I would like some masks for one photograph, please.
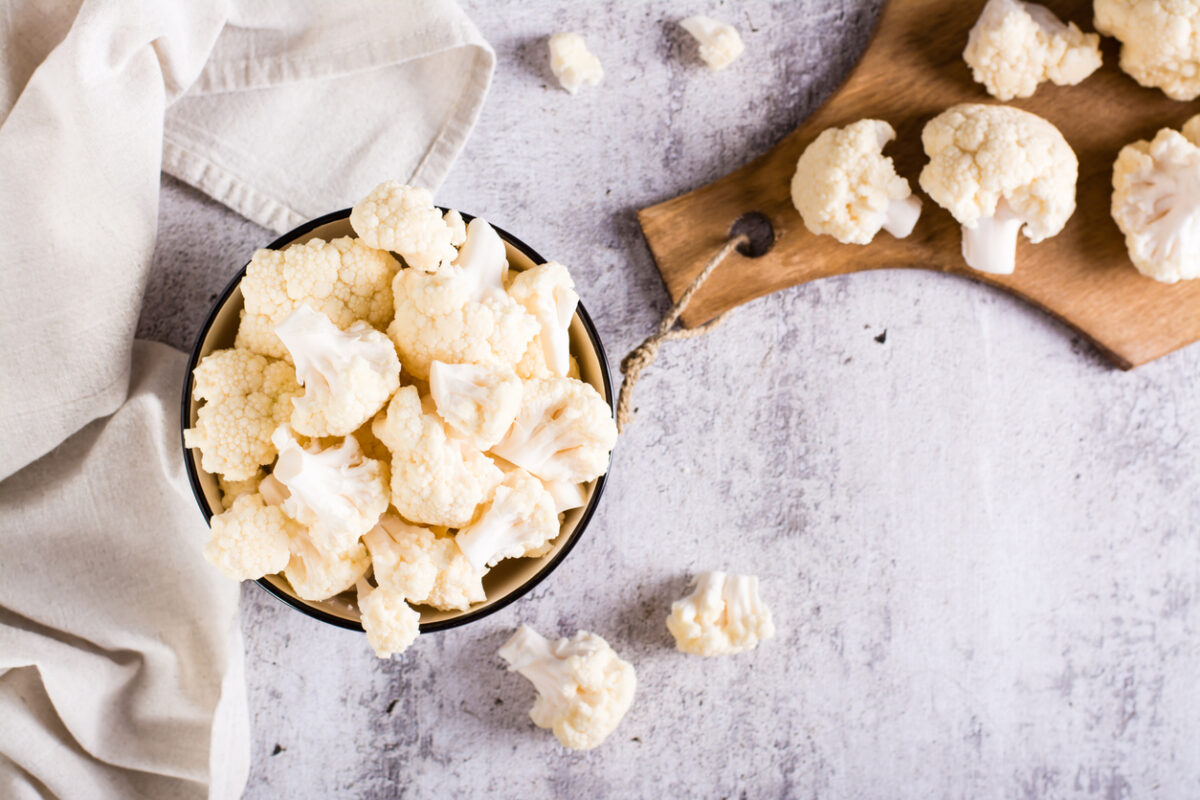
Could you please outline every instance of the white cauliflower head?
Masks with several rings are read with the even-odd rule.
[[[321,601],[337,595],[355,585],[357,581],[365,575],[371,564],[369,553],[361,541],[357,541],[348,549],[338,552],[327,551],[317,547],[305,533],[291,537],[291,557],[283,573],[299,598],[310,601]]]
[[[758,578],[754,576],[730,575],[717,570],[697,575],[694,590],[689,596],[674,602],[666,624],[680,651],[705,656],[711,656],[735,653],[755,648],[759,642],[772,637],[775,632],[770,611],[760,598]]]
[[[897,175],[892,159],[882,154],[882,148],[896,136],[890,123],[865,118],[843,128],[827,128],[801,153],[791,185],[791,197],[807,228],[815,234],[829,234],[842,243],[868,244],[882,227],[898,239],[910,234],[920,214],[921,202],[913,194],[907,180]]]
[[[310,539],[321,550],[337,554],[354,547],[360,537],[375,526],[388,505],[387,475],[383,463],[364,457],[356,439],[348,436],[338,446],[322,449],[316,442],[304,448],[297,442],[290,428],[284,424],[272,436],[280,455],[271,474],[288,489],[289,495],[282,505],[284,512],[307,527]]]
[[[617,432],[610,408],[592,386],[576,379],[564,377],[524,381],[522,406],[509,432],[491,451],[502,458],[544,480],[553,481],[585,482],[604,474],[608,467],[609,454],[617,440]]]
[[[682,20],[679,24],[696,40],[699,46],[699,55],[711,70],[715,71],[724,69],[734,62],[744,51],[744,44],[736,29],[732,26],[702,15],[697,15]]]
[[[279,424],[288,420],[292,414],[293,400],[300,392],[292,366],[243,349],[217,350],[205,357],[194,370],[193,397],[205,403],[198,409],[196,425],[184,431],[185,446],[200,449],[202,469],[234,481],[249,480],[258,473],[260,466],[270,464],[278,453],[270,435]]]
[[[373,249],[353,237],[342,237],[328,242],[319,238],[287,247],[284,251],[259,250],[253,256],[240,285],[245,305],[235,345],[277,358],[287,358],[287,350],[276,334],[274,328],[304,303],[324,314],[343,331],[360,319],[382,330],[392,317],[393,308],[390,284],[400,265],[388,253]]]
[[[300,526],[286,516],[280,508],[265,503],[261,495],[254,493],[240,495],[228,510],[211,518],[211,538],[204,548],[204,557],[233,580],[253,580],[283,570],[289,562],[291,537],[302,534]]]
[[[353,207],[350,217],[351,227],[368,247],[398,253],[410,267],[434,273],[445,263],[452,261],[457,255],[454,242],[458,235],[462,220],[460,215],[444,216],[433,204],[432,194],[425,188],[406,185],[393,181],[387,181],[375,187],[366,197]]]
[[[1003,101],[1032,96],[1040,83],[1048,80],[1058,85],[1076,85],[1102,65],[1098,34],[1085,34],[1073,23],[1065,24],[1044,6],[1019,0],[989,0],[971,32],[963,56],[977,82],[983,84],[991,95]]]
[[[599,59],[589,51],[583,38],[575,33],[563,32],[552,35],[548,40],[551,70],[563,88],[573,95],[584,85],[596,85],[602,80],[604,73]]]
[[[389,658],[406,650],[416,639],[419,634],[420,614],[405,602],[404,597],[380,588],[372,588],[363,578],[357,582],[358,605],[361,620],[368,642],[379,658]]]
[[[550,544],[559,534],[560,530],[554,499],[538,479],[521,469],[515,469],[506,474],[502,483],[496,487],[489,502],[477,518],[457,533],[456,541],[470,563],[478,570],[493,566],[503,559],[542,555],[549,550]]]
[[[425,413],[416,387],[406,385],[394,395],[384,417],[377,417],[373,427],[376,436],[392,450],[391,501],[404,518],[416,523],[460,528],[471,520],[477,507],[504,476],[489,458],[460,440],[449,437],[440,419],[435,414]]]
[[[521,381],[511,369],[465,364],[449,364],[435,360],[431,365],[429,379],[430,393],[438,414],[446,424],[468,439],[480,450],[487,450],[506,434],[520,408],[522,395]]]
[[[1014,270],[1017,233],[1022,230],[1030,242],[1037,243],[1060,232],[1075,210],[1075,187],[1078,171],[1076,155],[1056,127],[1042,118],[1015,108],[999,105],[964,104],[952,107],[926,123],[921,138],[930,161],[920,175],[920,186],[963,226],[963,256],[970,267],[985,272],[1007,274]]]
[[[618,725],[631,706],[636,687],[636,675],[633,666],[620,658],[603,638],[590,632],[580,631],[570,638],[562,638],[552,642],[523,624],[497,653],[507,662],[510,670],[515,670],[532,682],[538,694],[529,716],[537,726],[551,730],[564,747],[585,751],[598,746]]]
[[[556,262],[547,262],[517,274],[509,288],[509,295],[537,320],[539,328],[518,368],[523,378],[564,376],[568,374],[570,367],[569,327],[579,302],[573,281],[566,267]]]
[[[410,602],[445,610],[466,610],[471,604],[486,600],[482,582],[484,572],[471,565],[452,536],[439,536],[430,529],[410,524],[389,513],[363,538],[372,556],[376,582],[380,587],[403,596]]]
[[[305,389],[304,394],[293,401],[292,428],[307,436],[346,436],[356,430],[377,413],[399,386],[400,363],[391,340],[384,334],[362,321],[353,323],[343,332],[324,315],[303,304],[277,326],[275,331],[291,355],[299,382]]]
[[[1111,213],[1125,237],[1130,259],[1141,273],[1164,283],[1200,277],[1200,114],[1183,127],[1189,137],[1170,129],[1161,129],[1151,142],[1139,141],[1123,147],[1114,165]]]
[[[1120,68],[1143,86],[1160,88],[1170,99],[1189,101],[1200,97],[1200,0],[1094,0],[1094,26],[1101,33],[1121,40]]]

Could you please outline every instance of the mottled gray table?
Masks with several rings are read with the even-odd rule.
[[[669,345],[639,388],[640,416],[617,447],[608,492],[588,534],[557,572],[525,599],[476,625],[423,638],[403,658],[379,663],[358,636],[308,620],[248,584],[243,611],[254,742],[249,798],[512,797],[1194,797],[1200,796],[1200,405],[1200,345],[1129,373],[1115,371],[1073,333],[1007,295],[942,275],[896,270],[829,280],[751,302],[709,337]],[[614,364],[653,327],[668,301],[635,221],[634,210],[705,183],[764,151],[824,98],[860,53],[878,10],[875,2],[616,3],[600,6],[548,1],[488,5],[479,0],[467,6],[499,56],[495,83],[479,126],[437,200],[489,218],[572,268]],[[635,705],[612,738],[591,754],[569,754],[527,720],[532,687],[501,669],[495,650],[521,621],[548,633],[597,630],[638,667]],[[161,241],[142,334],[185,347],[211,299],[251,250],[273,237],[184,186],[164,182]],[[708,661],[675,653],[662,620],[691,573],[710,567],[757,573],[775,613],[780,635],[750,655]],[[603,85],[572,98],[555,87],[546,67],[543,36],[560,28],[584,33],[608,71]],[[673,21],[701,9],[739,24],[747,54],[726,73],[705,72]]]

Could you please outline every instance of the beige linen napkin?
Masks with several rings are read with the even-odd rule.
[[[0,798],[237,797],[246,779],[248,742],[236,584],[223,578],[199,556],[207,532],[183,476],[177,415],[184,355],[160,345],[132,341],[154,242],[160,169],[175,174],[264,225],[281,230],[309,217],[347,205],[386,176],[437,187],[476,120],[494,65],[493,53],[451,0],[293,0],[287,4],[236,0],[8,0],[0,17],[0,468]]]

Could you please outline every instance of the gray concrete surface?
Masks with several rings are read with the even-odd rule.
[[[601,797],[1103,798],[1200,796],[1200,529],[1200,345],[1130,373],[1116,372],[1072,332],[1008,296],[967,281],[898,270],[834,279],[776,294],[745,306],[709,337],[670,345],[638,390],[639,419],[618,444],[607,496],[586,537],[558,571],[527,598],[485,621],[421,639],[403,658],[379,663],[358,636],[309,621],[249,585],[243,595],[254,747],[248,798]],[[572,268],[614,364],[653,327],[668,301],[635,221],[634,210],[705,183],[764,151],[829,94],[864,46],[879,4],[837,0],[766,3],[483,3],[467,4],[500,59],[493,90],[478,129],[437,199],[491,219]],[[597,630],[638,667],[639,690],[630,715],[603,748],[583,755],[564,752],[526,717],[533,689],[502,669],[494,651],[522,621],[548,633]],[[161,241],[142,334],[185,347],[217,289],[268,233],[169,179],[164,182]],[[751,654],[708,661],[675,653],[662,620],[692,573],[712,567],[759,574],[780,634]],[[603,85],[572,98],[555,87],[545,65],[543,36],[561,28],[583,33],[608,71]],[[702,10],[737,23],[748,45],[745,57],[725,73],[708,74],[672,21]]]

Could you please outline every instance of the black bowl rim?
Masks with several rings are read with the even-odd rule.
[[[501,610],[527,594],[553,572],[578,542],[595,512],[606,484],[608,470],[597,479],[592,496],[575,528],[559,552],[532,577],[503,598],[480,609],[446,620],[420,624],[419,629],[422,634],[454,628],[480,619]],[[243,278],[248,265],[247,261],[218,296],[197,335],[188,358],[184,380],[181,407],[181,443],[187,475],[197,504],[210,525],[213,512],[204,494],[190,449],[183,445],[183,430],[190,426],[190,406],[194,370],[198,362],[201,346],[217,315]],[[322,622],[349,630],[364,631],[360,623],[333,615],[313,607],[281,590],[263,577],[255,582],[286,605]],[[615,400],[606,354],[595,326],[581,300],[576,311],[598,358],[602,380],[610,409],[615,412]],[[277,249],[326,224],[348,218],[352,209],[346,208],[311,220],[283,234],[267,245],[265,249]],[[493,225],[500,236],[537,264],[545,263],[545,259],[528,245],[503,229]],[[463,220],[469,222],[474,216],[460,211]]]

